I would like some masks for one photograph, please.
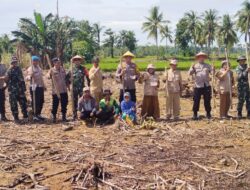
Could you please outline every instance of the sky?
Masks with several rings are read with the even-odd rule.
[[[125,29],[134,31],[139,45],[154,44],[153,40],[147,38],[147,34],[142,32],[141,28],[142,24],[145,20],[145,16],[149,15],[149,11],[152,6],[159,6],[164,15],[165,19],[171,21],[170,27],[174,32],[175,26],[179,19],[183,17],[184,13],[188,11],[193,10],[198,13],[200,13],[211,8],[212,9],[217,9],[220,15],[229,14],[233,16],[241,7],[243,0],[59,0],[59,13],[60,17],[67,16],[74,18],[76,20],[88,20],[92,23],[99,23],[107,28],[111,28],[116,32]],[[56,13],[56,0],[0,0],[0,35],[6,34],[11,34],[11,31],[18,29],[18,19],[24,17],[29,18],[33,18],[33,14],[34,10],[40,12],[44,15],[51,13]]]

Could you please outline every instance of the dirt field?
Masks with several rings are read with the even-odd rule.
[[[182,98],[181,103],[182,108],[181,113],[182,120],[175,122],[160,121],[152,130],[135,128],[126,130],[119,130],[115,125],[107,126],[102,128],[98,127],[93,128],[87,127],[81,122],[70,122],[66,124],[52,124],[48,121],[43,124],[28,124],[18,126],[11,122],[1,123],[0,130],[0,189],[38,189],[42,190],[49,189],[53,190],[82,189],[148,189],[195,190],[210,189],[227,190],[250,189],[250,175],[248,171],[250,167],[250,121],[245,119],[240,121],[234,120],[221,122],[217,117],[209,121],[205,119],[198,121],[191,121],[192,98]],[[51,106],[51,91],[49,87],[46,93],[46,101],[43,115],[49,118]],[[164,92],[160,91],[159,96],[161,104],[161,118],[165,119],[165,101]],[[117,84],[112,79],[108,79],[104,82],[114,90],[114,97],[118,97]],[[142,85],[138,85],[138,92],[137,96],[140,102],[142,98]],[[218,116],[218,106],[213,112],[213,116]],[[9,103],[5,102],[8,109],[8,118],[12,118],[9,112]],[[73,126],[72,130],[64,131],[66,126]],[[199,113],[204,114],[203,105]],[[232,111],[230,115],[235,115],[236,111]],[[67,116],[71,117],[70,109]],[[234,103],[238,102],[234,98]]]

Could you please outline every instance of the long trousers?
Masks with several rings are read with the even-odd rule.
[[[193,107],[193,112],[196,113],[199,111],[200,103],[201,96],[203,95],[204,101],[204,106],[207,113],[210,113],[211,111],[211,86],[206,86],[208,87],[198,88],[194,88],[194,94],[193,98],[194,102]]]
[[[0,89],[0,113],[2,116],[5,115],[5,90],[4,89]]]
[[[44,88],[42,87],[37,87],[35,90],[35,107],[34,106],[34,100],[32,88],[30,88],[30,92],[32,103],[31,101],[32,105],[32,108],[34,115],[39,115],[41,114],[44,102]],[[34,107],[35,109],[35,110],[34,112]]]
[[[230,108],[230,93],[228,92],[223,92],[225,93],[221,93],[220,96],[220,117],[226,117],[228,114],[228,112]]]
[[[166,100],[166,112],[167,118],[171,118],[173,116],[174,118],[178,118],[180,114],[180,92],[176,92],[178,93],[168,93]]]
[[[68,94],[66,93],[61,93],[60,96],[60,100],[58,98],[56,94],[53,94],[52,97],[52,112],[51,110],[52,115],[56,115],[57,113],[58,108],[59,104],[59,101],[61,104],[61,112],[64,116],[67,112],[68,98]]]
[[[23,116],[26,118],[28,117],[27,110],[27,101],[26,97],[24,93],[19,94],[15,93],[10,93],[9,96],[9,101],[12,113],[12,114],[14,117],[18,117],[18,102],[20,106],[22,111]]]

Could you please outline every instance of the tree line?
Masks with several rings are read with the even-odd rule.
[[[177,23],[175,30],[171,30],[169,20],[165,19],[159,7],[155,6],[150,9],[149,15],[145,17],[145,22],[142,23],[142,32],[148,33],[148,38],[152,38],[155,42],[155,46],[138,46],[136,37],[134,32],[129,30],[122,30],[118,32],[114,32],[111,28],[106,28],[97,22],[93,24],[86,20],[77,21],[69,17],[59,17],[50,13],[50,14],[43,16],[39,12],[34,12],[34,18],[20,18],[17,30],[12,32],[13,39],[6,35],[0,36],[0,53],[6,52],[11,53],[18,51],[41,55],[44,61],[46,53],[51,57],[59,57],[63,60],[69,60],[72,55],[79,54],[84,55],[88,61],[96,54],[103,56],[108,56],[112,57],[120,55],[125,51],[129,50],[136,53],[140,56],[145,56],[154,54],[162,56],[167,54],[172,55],[180,54],[180,52],[185,56],[194,54],[201,49],[206,51],[210,54],[217,44],[217,51],[224,48],[230,49],[236,45],[239,41],[239,36],[236,34],[244,35],[245,45],[249,43],[250,39],[250,2],[247,0],[242,3],[241,9],[234,15],[227,14],[220,16],[218,12],[214,9],[210,9],[200,14],[194,11],[187,11]],[[159,41],[165,41],[166,46],[159,46]],[[174,46],[169,46],[170,43]]]

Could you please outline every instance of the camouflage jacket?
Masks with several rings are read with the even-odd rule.
[[[246,64],[242,65],[238,65],[236,68],[237,78],[238,84],[238,88],[245,87],[249,87],[248,76],[248,68]]]
[[[90,84],[90,81],[88,71],[85,67],[80,65],[79,67],[74,67],[73,70],[73,88],[75,92],[82,92],[84,87],[85,87],[85,83],[84,85],[85,79],[86,79],[89,87]],[[66,81],[67,79],[67,83],[71,83],[70,79],[71,77],[71,71],[67,74]]]
[[[10,93],[14,93],[19,94],[25,93],[26,89],[25,83],[22,71],[20,67],[18,66],[14,67],[10,67],[7,72],[6,74],[8,78],[7,85],[8,83],[8,90]]]

